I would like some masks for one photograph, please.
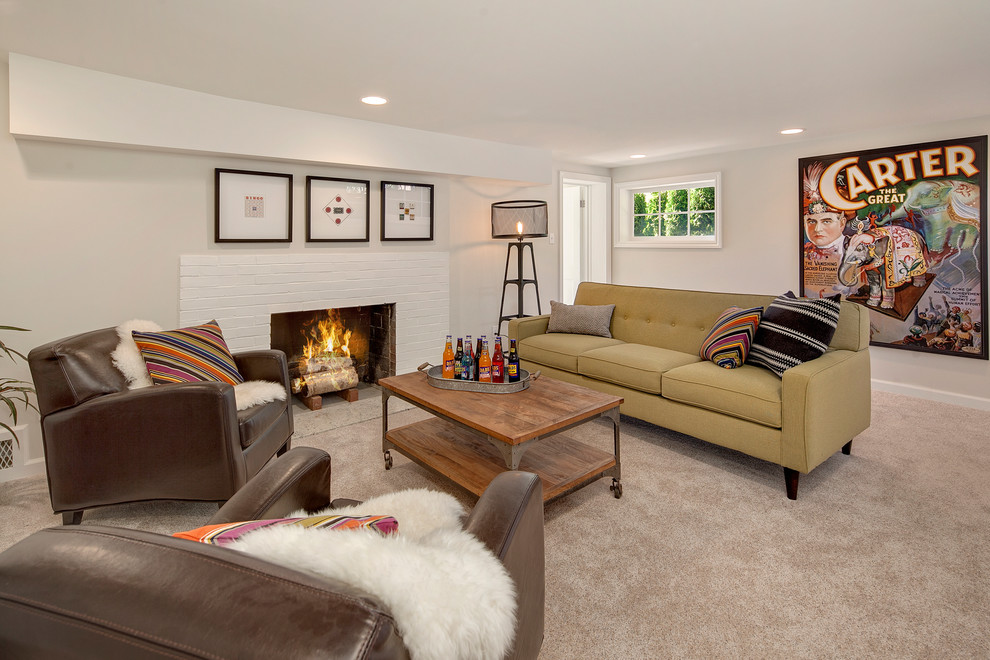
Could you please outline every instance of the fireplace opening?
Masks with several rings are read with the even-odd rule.
[[[395,303],[386,304],[271,314],[271,347],[282,351],[286,354],[292,391],[309,408],[315,410],[321,407],[323,394],[335,393],[349,401],[356,401],[358,383],[377,383],[378,379],[395,374]]]

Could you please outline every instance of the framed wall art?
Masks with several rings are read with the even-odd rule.
[[[382,200],[381,217],[381,241],[433,240],[434,216],[434,186],[430,184],[419,184],[381,181]]]
[[[799,159],[799,191],[801,223],[800,282],[802,294],[809,297],[840,296],[870,309],[871,345],[972,358],[989,359],[984,335],[987,323],[987,136],[971,137],[803,158]]]
[[[368,242],[370,238],[369,191],[370,181],[362,180],[307,176],[307,227],[306,242]]]
[[[215,242],[291,242],[292,190],[292,175],[216,168],[215,173]]]

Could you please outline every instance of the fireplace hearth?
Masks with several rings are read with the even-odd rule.
[[[395,374],[395,304],[385,304],[271,314],[271,346],[286,353],[293,393],[313,411],[322,407],[322,395],[334,393],[349,401],[357,401],[357,387],[360,382],[377,383],[378,379]]]

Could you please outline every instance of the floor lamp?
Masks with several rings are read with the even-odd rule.
[[[524,287],[528,284],[534,285],[536,293],[538,313],[542,313],[540,305],[535,259],[532,242],[522,240],[526,238],[540,238],[548,236],[548,214],[546,201],[532,200],[501,201],[492,204],[492,239],[517,239],[508,243],[507,254],[497,334],[501,334],[502,323],[507,320],[524,317]],[[504,315],[506,289],[510,285],[515,285],[517,290],[517,314]],[[532,265],[532,279],[525,278],[523,272],[524,266],[523,247],[529,247]],[[509,279],[509,266],[513,247],[517,252],[517,267],[515,279]]]

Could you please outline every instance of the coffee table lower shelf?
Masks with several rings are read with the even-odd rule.
[[[498,474],[507,470],[502,454],[481,435],[438,418],[432,418],[385,432],[385,452],[391,448],[427,469],[446,477],[479,496]],[[616,456],[572,439],[563,434],[556,434],[534,443],[522,456],[518,469],[537,474],[542,480],[544,502],[560,497],[604,476],[611,475],[616,465]]]

